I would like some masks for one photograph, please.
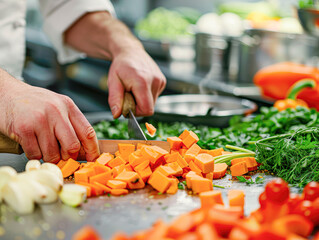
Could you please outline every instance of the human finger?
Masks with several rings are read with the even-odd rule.
[[[110,70],[109,74],[108,87],[109,90],[108,93],[109,94],[108,99],[109,104],[113,117],[116,118],[120,117],[122,112],[122,108],[124,95],[124,87],[120,79],[114,71]]]

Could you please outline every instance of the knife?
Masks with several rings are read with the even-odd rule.
[[[135,117],[135,112],[136,106],[134,98],[132,94],[128,92],[125,92],[124,97],[123,105],[122,114],[125,118],[128,118],[128,131],[130,139],[145,140],[147,140]]]

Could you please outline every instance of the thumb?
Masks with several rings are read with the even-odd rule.
[[[124,88],[121,81],[115,72],[111,71],[109,72],[108,87],[108,95],[109,93],[108,100],[109,104],[113,117],[116,118],[120,117],[121,113],[122,113],[122,109],[124,94]]]

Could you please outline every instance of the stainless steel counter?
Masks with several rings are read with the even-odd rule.
[[[178,189],[178,193],[174,195],[163,194],[159,195],[148,187],[146,189],[134,191],[127,195],[122,197],[104,196],[91,198],[82,206],[78,208],[69,207],[59,202],[47,205],[40,205],[33,214],[25,216],[19,216],[2,204],[0,208],[0,239],[7,240],[37,240],[66,239],[70,240],[73,234],[84,225],[89,224],[95,227],[104,239],[108,239],[115,233],[119,231],[123,231],[127,233],[131,233],[137,230],[149,228],[156,220],[160,218],[168,222],[178,215],[185,213],[200,206],[200,201],[198,196],[189,195],[187,191]],[[214,180],[214,184],[221,185],[226,189],[214,188],[222,191],[224,201],[227,203],[226,198],[228,189],[242,189],[245,193],[245,215],[259,207],[258,198],[259,194],[263,191],[264,185],[249,185],[231,180],[229,175],[223,179],[219,180]],[[266,182],[275,177],[270,176],[265,176]]]

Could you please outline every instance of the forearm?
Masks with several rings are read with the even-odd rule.
[[[104,59],[112,59],[121,52],[133,50],[143,49],[142,44],[135,38],[127,27],[121,22],[113,17],[107,12],[95,12],[91,13],[88,13],[81,18],[70,27],[65,33],[65,43],[79,50],[84,52],[89,56]]]

